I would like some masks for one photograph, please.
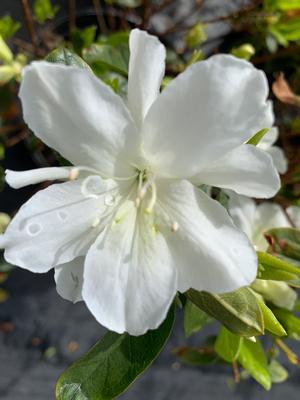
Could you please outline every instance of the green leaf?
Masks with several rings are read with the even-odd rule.
[[[200,46],[203,42],[207,40],[207,35],[205,29],[205,25],[201,24],[203,23],[197,22],[193,27],[189,29],[185,37],[185,41],[188,47],[193,48]]]
[[[47,19],[53,19],[57,13],[59,9],[58,5],[53,6],[51,0],[35,0],[33,4],[33,13],[36,20],[41,24],[45,23]]]
[[[269,130],[268,128],[263,128],[265,129],[262,129],[252,136],[246,143],[247,144],[253,145],[255,146],[259,144],[259,143],[265,135]]]
[[[49,62],[67,65],[70,66],[75,66],[81,68],[90,70],[90,68],[88,64],[86,64],[84,60],[75,53],[70,50],[66,48],[58,48],[50,53],[45,59]]]
[[[89,48],[84,50],[83,57],[86,62],[93,67],[94,64],[99,65],[106,69],[116,72],[126,77],[127,77],[128,73],[129,55],[129,50],[128,45],[121,45],[117,48],[110,45],[102,44],[94,44]]]
[[[266,269],[270,269],[270,268],[282,271],[283,272],[296,276],[300,275],[300,268],[297,267],[288,261],[284,259],[276,257],[268,253],[262,252],[257,252],[258,260],[260,265],[261,265]],[[269,234],[270,230],[268,233]],[[289,278],[292,279],[294,278]]]
[[[278,308],[273,308],[273,312],[277,319],[278,319],[285,329],[288,335],[289,336],[294,338],[298,340],[300,337],[300,319],[293,315],[293,313],[287,310],[282,309]]]
[[[206,292],[201,292],[191,289],[186,292],[187,297],[197,306],[208,314],[218,320],[228,329],[232,332],[242,336],[250,337],[262,334],[264,330],[263,319],[262,313],[257,303],[255,296],[249,288],[242,288],[234,292],[226,293],[221,295],[213,294]]]
[[[184,307],[184,328],[185,336],[188,337],[194,333],[198,332],[206,325],[212,321],[211,317],[209,316],[203,311],[196,306],[189,300],[187,299],[185,304]]]
[[[180,361],[196,366],[201,365],[206,365],[213,364],[217,361],[218,357],[216,353],[211,349],[201,349],[203,348],[198,349],[185,347],[183,348],[175,349],[173,352],[179,357]]]
[[[300,261],[300,230],[293,228],[275,228],[270,230],[265,233],[266,237],[268,237],[270,243],[272,243],[272,251],[277,254],[282,255],[291,259],[292,260]],[[289,271],[292,273],[296,273],[297,272]]]
[[[243,339],[243,338],[239,336],[234,334],[226,329],[225,327],[221,327],[220,331],[217,337],[215,344],[215,351],[221,358],[230,363],[234,361],[238,358]]]
[[[279,10],[284,11],[300,9],[300,0],[264,0],[264,8],[268,10]]]
[[[286,336],[286,332],[273,313],[271,309],[267,306],[263,300],[262,296],[258,295],[256,295],[257,301],[262,312],[263,316],[265,329],[277,336]]]
[[[92,25],[82,29],[76,29],[71,32],[71,41],[73,46],[76,53],[81,54],[83,50],[83,49],[87,48],[92,45],[95,39],[97,30],[97,26],[96,25]]]
[[[267,361],[264,350],[259,340],[258,339],[254,342],[248,340],[244,340],[241,346],[239,355],[238,360],[244,369],[259,383],[268,391],[271,387],[271,378],[268,369]]]
[[[161,351],[167,340],[172,330],[175,316],[175,307],[172,306],[165,321],[158,329],[148,332],[142,336],[131,336],[127,334],[118,335],[117,333],[109,332],[87,353],[67,369],[60,377],[57,383],[56,392],[57,400],[110,400],[123,393],[134,380],[151,364]]]
[[[273,359],[272,359],[268,367],[268,370],[273,384],[274,383],[281,383],[287,380],[288,376],[289,376],[288,372],[277,360]]]
[[[6,40],[13,36],[19,29],[21,26],[20,22],[15,21],[8,15],[1,18],[0,19],[0,34],[4,40]]]

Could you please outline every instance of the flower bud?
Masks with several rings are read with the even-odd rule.
[[[263,280],[257,279],[251,286],[252,288],[263,296],[265,300],[272,302],[275,305],[289,310],[293,310],[297,296],[296,292],[285,282],[269,280]]]
[[[1,35],[0,36],[0,61],[2,61],[6,63],[8,63],[12,62],[13,58],[13,55],[11,51],[3,39]]]

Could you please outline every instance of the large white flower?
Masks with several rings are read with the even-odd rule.
[[[223,207],[200,190],[196,185],[205,184],[228,188],[249,196],[270,197],[279,189],[279,178],[271,159],[265,152],[243,142],[261,129],[273,125],[272,111],[267,101],[268,87],[265,75],[250,64],[230,56],[218,55],[192,66],[179,76],[159,95],[159,90],[165,67],[165,48],[157,39],[139,30],[133,30],[130,36],[130,60],[127,104],[107,86],[86,70],[43,62],[35,62],[25,69],[20,92],[25,121],[37,136],[78,167],[45,169],[23,172],[7,172],[7,182],[15,188],[45,180],[65,179],[70,181],[51,186],[33,196],[20,210],[1,239],[7,261],[35,272],[45,272],[54,266],[58,292],[64,297],[74,301],[83,299],[97,320],[111,330],[137,335],[158,326],[164,318],[177,290],[184,291],[190,288],[219,292],[230,291],[254,281],[257,268],[256,254],[245,235],[237,229]]]
[[[264,236],[264,232],[272,228],[285,227],[291,227],[290,223],[283,210],[279,205],[273,203],[267,202],[262,203],[257,206],[254,200],[236,194],[232,192],[227,192],[229,195],[228,209],[237,227],[243,230],[248,236],[257,250],[262,251],[266,251],[268,247],[268,243]],[[265,299],[280,307],[292,310],[294,306],[297,296],[296,292],[285,282],[270,280],[257,279],[252,284],[252,288],[264,296]]]
[[[268,152],[271,156],[273,160],[274,164],[276,168],[280,174],[284,174],[287,171],[288,165],[287,159],[283,151],[280,147],[274,145],[274,144],[278,139],[279,135],[279,131],[278,127],[274,126],[265,135],[258,144],[258,147]]]

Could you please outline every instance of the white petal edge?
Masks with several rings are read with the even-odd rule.
[[[161,217],[157,219],[158,229],[162,230],[174,259],[178,274],[178,290],[183,292],[190,288],[217,293],[229,292],[250,284],[255,279],[257,271],[257,258],[253,247],[245,234],[235,227],[225,208],[187,181],[170,181],[169,183],[161,182],[158,186],[158,192],[160,207],[158,205],[156,212],[161,212]],[[171,231],[171,224],[176,221],[178,228],[175,233]]]
[[[41,140],[61,154],[75,165],[85,165],[98,169],[103,177],[132,176],[134,169],[129,162],[134,163],[138,147],[139,137],[129,112],[121,98],[89,71],[75,67],[49,63],[44,61],[37,61],[24,68],[22,81],[19,95],[22,103],[24,119],[30,128]]]
[[[140,126],[150,107],[157,97],[159,93],[161,82],[165,72],[165,64],[166,52],[165,48],[155,36],[150,35],[146,32],[138,29],[131,30],[129,41],[130,55],[129,66],[128,89],[128,104],[131,112],[138,126]]]
[[[279,136],[279,131],[278,127],[274,126],[266,133],[260,141],[257,146],[262,149],[265,150],[269,149],[277,140]]]
[[[58,184],[55,184],[37,193],[22,206],[7,228],[4,234],[0,240],[2,248],[5,248],[4,258],[12,264],[34,272],[46,272],[56,265],[68,262],[79,256],[85,255],[103,227],[100,219],[107,208],[106,203],[106,192],[111,197],[112,191],[118,190],[118,186],[113,182],[109,180],[102,181],[103,187],[103,195],[86,197],[82,193],[82,180]],[[111,207],[112,212],[115,207]]]
[[[163,91],[149,109],[143,125],[143,146],[144,156],[150,163],[157,173],[165,176],[186,178],[195,174],[201,169],[233,148],[242,144],[262,128],[270,128],[273,124],[272,104],[266,100],[268,95],[268,83],[264,73],[254,68],[252,64],[229,55],[216,55],[207,60],[194,64],[172,81]]]
[[[164,320],[176,293],[176,285],[177,277],[173,262],[163,236],[153,230],[153,222],[147,220],[145,213],[140,214],[143,221],[137,221],[137,211],[132,201],[130,206],[124,204],[125,213],[121,210],[122,220],[115,224],[103,234],[91,248],[87,254],[84,271],[84,278],[82,296],[87,306],[99,323],[110,329],[119,333],[127,332],[132,335],[141,335],[150,329],[156,329]]]
[[[298,206],[289,206],[286,210],[288,214],[296,228],[299,228],[300,230],[300,207]]]
[[[42,168],[31,170],[24,171],[20,171],[6,170],[5,173],[5,177],[6,181],[12,188],[17,189],[30,185],[39,183],[44,181],[51,180],[61,180],[70,179],[70,173],[74,167],[51,167],[49,168]]]
[[[78,257],[68,263],[62,264],[55,267],[54,272],[54,277],[56,284],[56,289],[59,295],[66,300],[72,301],[74,303],[82,301],[83,270],[84,268],[84,257]]]
[[[235,191],[236,193],[250,197],[263,198],[269,198],[274,196],[280,188],[280,178],[274,165],[271,156],[263,150],[251,145],[244,144],[225,154],[225,155],[201,170],[196,176],[192,178],[192,182],[199,185],[205,184]]]
[[[273,162],[277,170],[280,174],[283,174],[287,172],[288,166],[288,161],[282,149],[276,146],[272,146],[266,151],[269,153],[273,160]]]

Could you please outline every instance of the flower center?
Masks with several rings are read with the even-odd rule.
[[[157,191],[154,177],[147,169],[143,169],[145,170],[140,171],[138,177],[138,181],[137,196],[135,200],[135,206],[138,208],[141,204],[143,200],[146,196],[148,194],[150,194],[150,198],[147,207],[146,206],[145,211],[147,214],[151,214],[154,208],[155,204],[157,200]]]

